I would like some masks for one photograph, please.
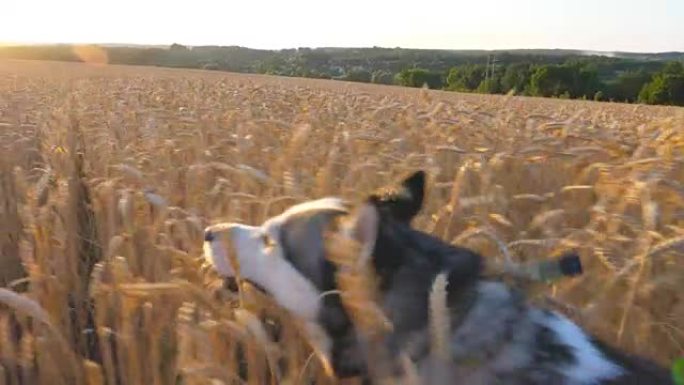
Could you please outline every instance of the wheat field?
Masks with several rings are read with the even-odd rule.
[[[533,289],[534,299],[561,304],[569,315],[591,331],[622,348],[648,356],[667,366],[684,351],[684,109],[504,96],[464,94],[327,81],[170,69],[0,60],[0,384],[133,384],[333,384],[288,316],[259,292],[245,285],[238,296],[201,264],[203,227],[231,219],[255,224],[297,202],[332,194],[355,199],[417,167],[429,171],[430,179],[425,208],[415,225],[450,242],[471,246],[493,260],[507,256],[518,262],[542,259],[568,249],[578,250],[585,266],[584,276]]]

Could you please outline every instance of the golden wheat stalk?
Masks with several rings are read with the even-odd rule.
[[[81,384],[83,380],[81,369],[76,358],[71,349],[67,341],[59,330],[50,319],[48,313],[35,301],[7,289],[0,288],[0,302],[14,311],[21,314],[31,317],[45,327],[47,330],[57,342],[60,348],[60,357],[66,361],[66,369],[71,371],[69,378],[76,384]]]

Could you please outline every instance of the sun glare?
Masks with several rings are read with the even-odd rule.
[[[103,49],[99,47],[92,45],[78,45],[74,46],[72,50],[77,57],[83,62],[91,64],[108,64],[108,56],[107,52]]]

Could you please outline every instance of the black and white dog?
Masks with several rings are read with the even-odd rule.
[[[411,221],[421,209],[425,191],[425,173],[419,170],[402,181],[398,186],[379,189],[352,211],[342,199],[325,198],[296,205],[258,226],[233,223],[217,224],[206,228],[204,249],[206,258],[222,276],[236,276],[227,254],[234,253],[241,277],[259,285],[282,306],[303,322],[307,331],[339,377],[367,375],[365,356],[352,323],[336,291],[336,266],[326,258],[324,230],[330,221],[339,220],[345,224],[335,231],[360,243],[367,251],[379,285],[379,306],[394,326],[386,344],[392,354],[407,353],[417,368],[420,378],[428,384],[432,372],[428,358],[430,350],[430,294],[437,276],[446,275],[446,306],[448,310],[450,363],[446,383],[483,385],[494,384],[556,384],[579,385],[604,384],[672,384],[668,371],[637,357],[631,357],[598,341],[561,314],[530,305],[522,293],[500,281],[483,277],[483,258],[473,251],[448,244],[428,234],[412,228]]]

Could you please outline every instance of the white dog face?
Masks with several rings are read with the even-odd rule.
[[[236,277],[235,271],[231,263],[228,252],[233,254],[238,264],[240,277],[261,286],[283,307],[306,320],[313,320],[317,317],[319,297],[333,283],[324,281],[330,278],[322,275],[321,263],[325,263],[322,231],[328,222],[337,216],[347,214],[347,208],[342,200],[334,198],[325,198],[306,202],[293,206],[281,214],[269,219],[259,226],[252,226],[235,223],[222,223],[207,227],[205,231],[204,256],[214,267],[219,274],[225,277]]]
[[[235,223],[221,223],[205,228],[204,257],[223,277],[237,277],[233,265],[236,261],[240,278],[259,285],[282,306],[301,321],[307,335],[327,372],[332,376],[335,371],[333,361],[336,349],[332,340],[321,321],[325,314],[334,314],[328,319],[337,318],[339,305],[332,306],[324,304],[323,293],[334,289],[335,281],[334,272],[324,255],[324,241],[323,232],[327,224],[336,217],[347,213],[344,201],[334,198],[325,198],[307,202],[293,206],[281,214],[269,219],[258,227]],[[326,305],[328,310],[322,311]]]

